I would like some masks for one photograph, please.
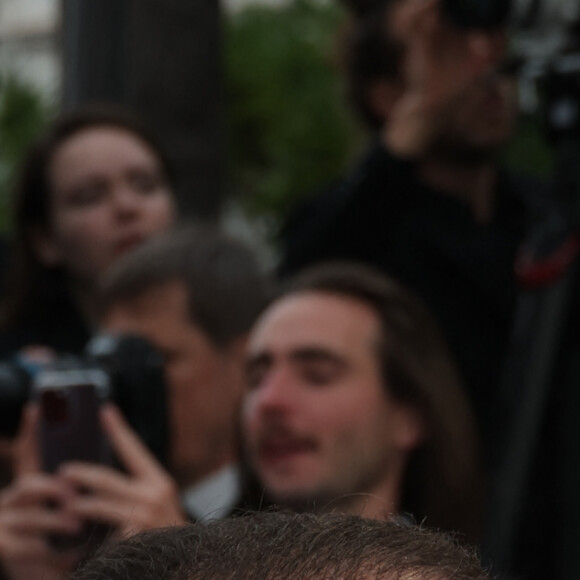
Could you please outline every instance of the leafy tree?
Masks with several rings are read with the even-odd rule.
[[[311,193],[325,183],[341,174],[357,142],[356,132],[344,105],[333,55],[334,38],[343,14],[335,2],[323,3],[313,0],[294,0],[281,7],[254,5],[230,16],[226,23],[225,46],[228,107],[232,164],[233,188],[250,214],[273,217],[274,225],[300,196]]]
[[[37,90],[15,76],[7,74],[0,77],[0,229],[6,230],[8,207],[15,171],[25,150],[46,124],[49,114],[49,106]]]

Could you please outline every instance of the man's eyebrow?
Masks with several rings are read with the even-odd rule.
[[[345,359],[339,353],[325,347],[313,346],[305,346],[293,350],[290,355],[290,359],[294,361],[307,363],[312,362],[322,362],[329,363],[341,366],[345,366]]]
[[[258,366],[267,365],[271,363],[273,356],[267,351],[262,351],[254,353],[249,353],[246,358],[245,363],[245,367],[248,369],[254,368]]]
[[[337,352],[324,347],[314,346],[304,346],[296,348],[291,351],[289,356],[290,360],[297,362],[326,362],[334,364],[345,365],[345,358]],[[246,358],[246,368],[252,368],[259,366],[271,364],[274,357],[270,352],[265,350],[254,353],[250,353]]]

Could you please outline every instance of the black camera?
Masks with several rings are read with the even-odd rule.
[[[130,335],[97,335],[90,341],[82,357],[61,356],[48,366],[55,369],[99,369],[107,375],[110,387],[108,398],[118,406],[131,426],[161,463],[166,466],[169,432],[168,423],[167,402],[162,355],[145,339]],[[31,395],[34,377],[40,368],[26,357],[16,356],[10,360],[0,363],[0,436],[13,437],[17,432],[22,408]]]
[[[580,19],[580,3],[570,0],[443,0],[443,9],[449,18],[457,25],[468,28],[491,28],[501,26],[510,25],[519,30],[546,30],[550,28],[561,30],[569,26],[576,25]]]
[[[506,24],[511,13],[513,1],[507,0],[443,0],[443,10],[447,17],[455,24],[464,28],[493,28]]]

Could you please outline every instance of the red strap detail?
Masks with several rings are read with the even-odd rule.
[[[541,287],[552,283],[559,279],[567,270],[580,251],[580,234],[574,233],[557,249],[550,255],[541,259],[537,259],[522,251],[516,259],[515,268],[516,276],[521,286],[530,289]]]

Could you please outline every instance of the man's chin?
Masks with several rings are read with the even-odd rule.
[[[500,144],[498,139],[498,142],[492,142],[488,144],[476,144],[464,142],[439,142],[433,152],[433,157],[445,162],[451,161],[456,165],[467,167],[476,167],[496,161]]]
[[[336,495],[323,492],[319,490],[300,490],[294,489],[276,490],[268,489],[268,495],[276,505],[298,512],[322,512],[328,510],[330,505],[336,500]]]

